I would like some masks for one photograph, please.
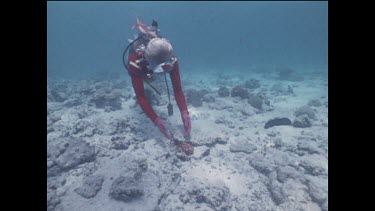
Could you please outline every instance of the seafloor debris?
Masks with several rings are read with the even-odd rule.
[[[97,193],[101,190],[103,181],[104,181],[104,176],[102,175],[91,175],[84,179],[83,182],[82,186],[79,187],[75,189],[75,192],[85,198],[91,198],[95,197]]]

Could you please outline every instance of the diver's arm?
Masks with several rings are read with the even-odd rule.
[[[157,118],[157,116],[147,99],[144,94],[144,90],[143,79],[142,71],[139,66],[135,64],[135,61],[141,57],[136,53],[130,53],[128,57],[129,64],[128,62],[129,71],[128,73],[131,78],[132,83],[137,99],[138,102],[145,114],[146,114],[154,123]]]
[[[173,69],[170,74],[172,81],[174,92],[175,98],[177,102],[178,106],[180,110],[182,121],[184,125],[184,137],[188,137],[190,136],[191,128],[191,119],[188,112],[185,98],[182,90],[180,77],[179,70],[178,62],[177,60],[174,64]]]
[[[175,98],[180,111],[180,112],[185,111],[187,111],[187,107],[186,102],[183,91],[182,92],[181,82],[180,78],[178,61],[177,60],[174,64],[173,69],[170,73],[170,77],[172,82],[174,93]]]
[[[132,83],[137,99],[138,102],[140,106],[146,115],[154,122],[158,117],[154,111],[152,107],[148,101],[144,94],[144,90],[143,81],[142,77],[132,76],[131,79]]]

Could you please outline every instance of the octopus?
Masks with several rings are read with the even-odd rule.
[[[177,151],[182,153],[186,155],[186,156],[191,155],[194,153],[194,149],[192,145],[185,141],[179,141],[175,139],[174,141],[177,146],[176,149]]]

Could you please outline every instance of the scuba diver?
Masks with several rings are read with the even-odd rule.
[[[169,132],[165,123],[154,111],[147,99],[144,92],[144,81],[147,83],[160,95],[162,94],[149,83],[154,80],[159,76],[164,76],[165,82],[167,87],[169,103],[167,107],[169,116],[173,115],[173,108],[170,102],[170,94],[166,75],[169,74],[172,82],[174,94],[177,104],[181,114],[181,118],[184,126],[184,137],[187,138],[190,136],[191,128],[191,121],[187,107],[185,98],[182,90],[178,62],[177,57],[172,52],[173,49],[170,43],[159,35],[158,23],[153,19],[152,26],[148,26],[140,21],[139,17],[137,17],[137,22],[131,29],[137,28],[139,31],[138,37],[130,43],[123,53],[123,62],[125,67],[128,71],[138,102],[142,110],[148,117],[159,129],[163,135],[174,143],[178,145],[178,150],[183,152],[188,155],[193,153],[193,147],[186,142],[178,141],[172,137],[171,133]],[[127,61],[125,61],[127,52],[128,52]]]

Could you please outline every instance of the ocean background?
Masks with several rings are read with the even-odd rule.
[[[47,211],[240,211],[244,210],[259,211],[269,210],[276,211],[328,211],[328,5],[327,1],[192,2],[153,2],[47,1]],[[151,25],[153,18],[158,22],[161,35],[172,43],[174,54],[178,57],[182,88],[186,101],[192,127],[190,137],[183,137],[184,128],[175,98],[171,95],[174,114],[169,116],[167,112],[168,96],[165,82],[161,76],[151,83],[162,95],[158,95],[145,83],[145,95],[158,117],[162,119],[174,139],[190,143],[194,148],[194,154],[185,155],[179,151],[178,144],[170,143],[140,108],[129,76],[122,62],[123,51],[139,31],[130,29],[136,22],[137,15],[146,24]],[[171,81],[167,76],[170,92],[173,93]]]
[[[300,2],[177,2],[170,1],[159,2],[86,2],[47,2],[47,63],[48,77],[86,77],[97,72],[109,72],[124,73],[125,69],[122,65],[122,52],[128,43],[128,38],[133,39],[133,35],[137,34],[137,30],[131,30],[132,25],[136,23],[136,17],[139,16],[143,22],[150,25],[153,19],[158,21],[161,35],[168,39],[173,46],[175,54],[180,58],[181,75],[192,74],[201,74],[203,69],[212,69],[218,72],[226,72],[239,71],[245,74],[255,68],[271,69],[279,65],[286,65],[294,68],[298,71],[307,71],[317,69],[327,69],[328,53],[328,3],[316,1]],[[125,73],[121,77],[127,77]]]

